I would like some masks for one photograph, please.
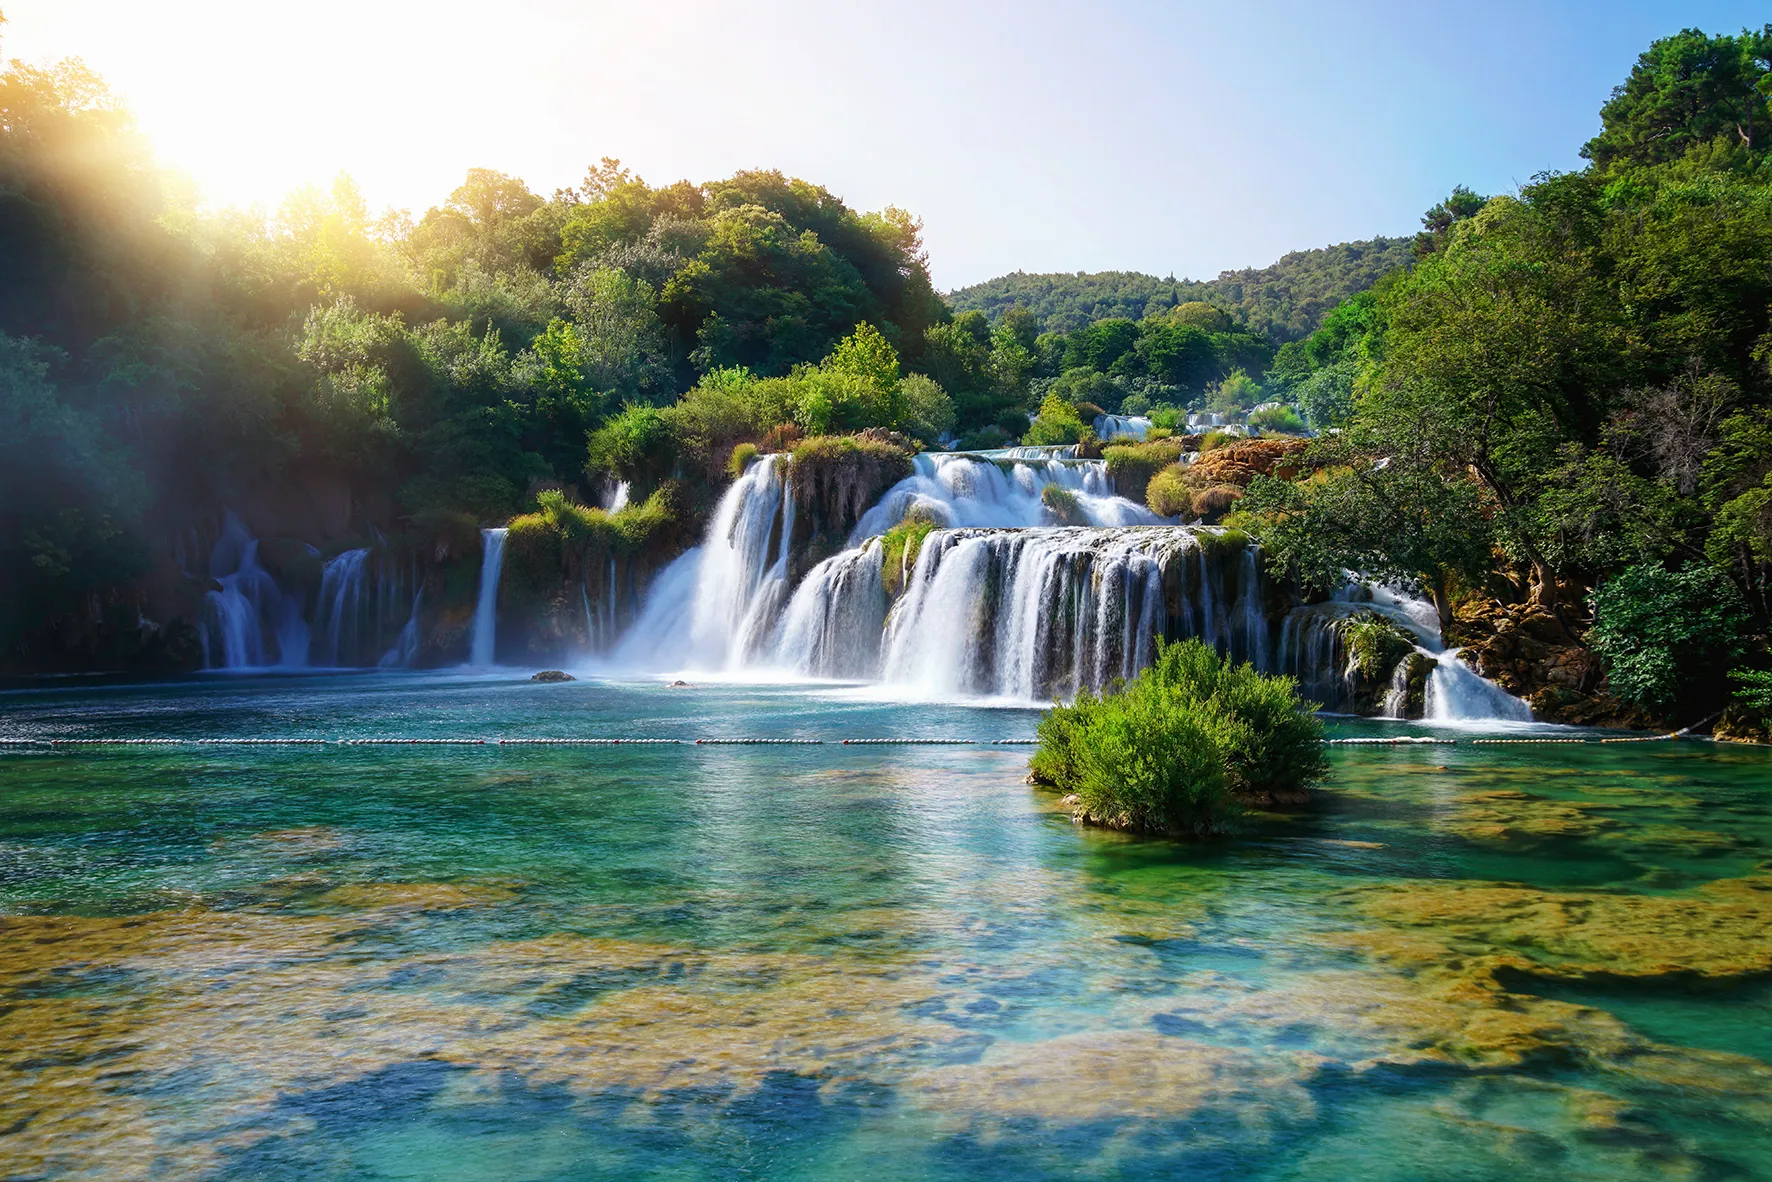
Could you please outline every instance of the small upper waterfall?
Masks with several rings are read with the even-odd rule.
[[[481,529],[483,553],[478,593],[471,635],[470,665],[491,666],[495,659],[497,600],[507,528]]]
[[[1164,523],[1142,505],[1112,494],[1104,461],[1070,459],[1052,454],[1050,449],[1014,449],[1025,454],[963,453],[923,453],[914,458],[914,473],[891,488],[860,519],[851,536],[851,546],[885,532],[916,508],[944,525],[955,527],[1029,527],[1054,524],[1042,494],[1052,485],[1074,496],[1079,515],[1087,524],[1107,527]]]
[[[273,576],[259,564],[259,543],[234,513],[227,512],[221,534],[210,553],[209,572],[220,588],[206,592],[204,625],[200,633],[206,668],[237,669],[271,667],[300,667],[308,664],[310,633],[301,596],[286,595]]]
[[[1103,414],[1093,420],[1093,429],[1097,437],[1104,442],[1121,439],[1144,440],[1153,423],[1149,418],[1140,416],[1126,416]]]

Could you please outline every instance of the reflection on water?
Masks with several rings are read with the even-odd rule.
[[[1768,753],[1703,744],[1610,747],[1335,748],[1332,788],[1308,816],[1256,818],[1237,841],[1202,849],[1079,830],[1022,779],[1025,748],[422,748],[11,750],[0,760],[0,1161],[16,1176],[367,1178],[1378,1178],[1771,1178],[1772,876]],[[540,686],[493,678],[372,676],[37,691],[0,695],[0,734],[229,735],[1027,736],[1031,712],[884,704],[790,687]]]

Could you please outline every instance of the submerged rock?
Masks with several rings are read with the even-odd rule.
[[[572,675],[560,670],[544,670],[533,675],[531,681],[553,683],[574,681],[577,679]]]

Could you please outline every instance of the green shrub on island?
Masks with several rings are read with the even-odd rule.
[[[1277,406],[1259,409],[1251,412],[1248,417],[1248,424],[1253,430],[1293,435],[1303,435],[1308,433],[1308,427],[1295,409],[1290,406]]]
[[[1022,437],[1022,444],[1032,446],[1068,445],[1080,443],[1089,427],[1081,419],[1074,405],[1056,393],[1047,393],[1037,414]]]
[[[1293,678],[1263,675],[1248,664],[1232,664],[1200,641],[1192,640],[1159,645],[1155,663],[1132,680],[1097,694],[1082,692],[1070,706],[1055,706],[1038,725],[1039,745],[1029,763],[1034,780],[1069,794],[1079,820],[1114,828],[1180,837],[1208,837],[1229,831],[1246,806],[1301,802],[1327,772],[1322,723],[1314,716],[1315,704],[1300,698]]]

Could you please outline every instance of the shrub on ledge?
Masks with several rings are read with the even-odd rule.
[[[1313,712],[1316,705],[1300,698],[1293,678],[1262,675],[1248,664],[1233,665],[1198,640],[1159,646],[1157,661],[1134,680],[1096,695],[1084,691],[1071,706],[1057,706],[1039,723],[1039,745],[1030,762],[1034,780],[1069,793],[1078,819],[1110,827],[1171,836],[1206,837],[1226,832],[1246,806],[1301,802],[1327,771],[1322,725]]]

